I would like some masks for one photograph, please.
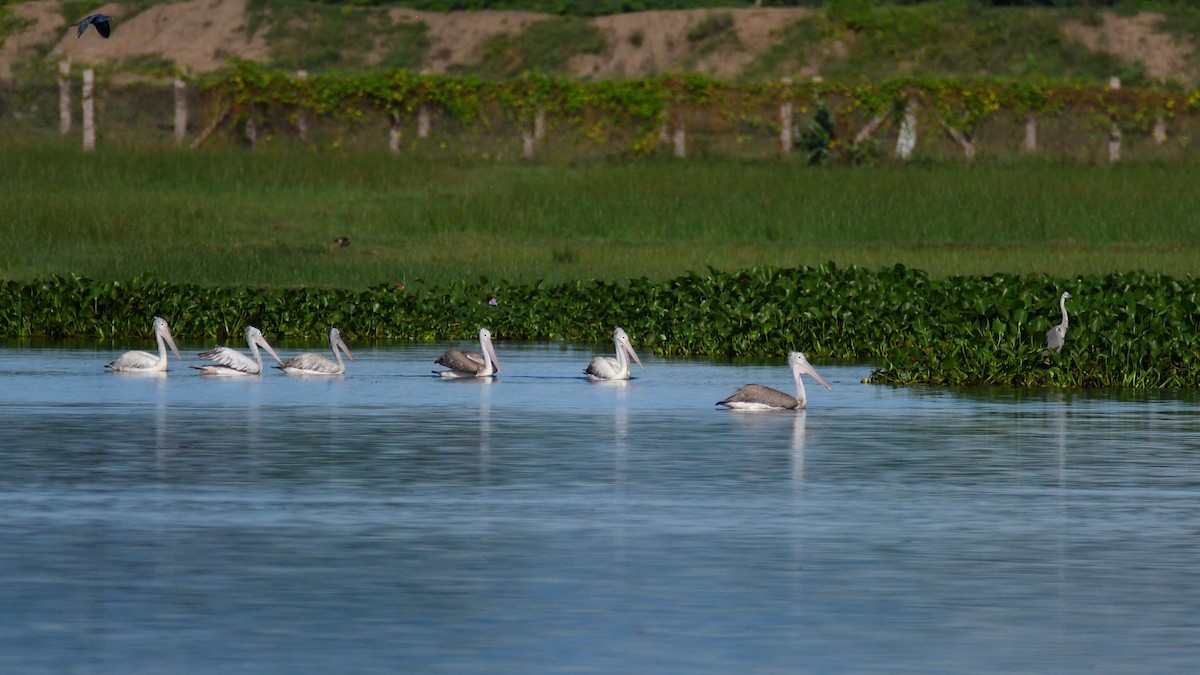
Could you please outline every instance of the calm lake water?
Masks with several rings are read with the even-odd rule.
[[[302,379],[277,372],[240,381],[203,378],[176,360],[165,377],[117,375],[103,370],[119,349],[16,345],[0,346],[0,672],[244,672],[1196,672],[1200,667],[1200,419],[1195,395],[893,388],[861,384],[870,366],[815,363],[834,391],[810,385],[807,413],[736,413],[712,405],[746,381],[792,390],[784,362],[735,364],[642,357],[646,367],[630,384],[592,384],[580,378],[592,348],[498,343],[505,374],[498,382],[445,382],[430,376],[435,357],[449,345],[350,345],[359,359],[342,379]],[[192,364],[203,344],[180,345]]]

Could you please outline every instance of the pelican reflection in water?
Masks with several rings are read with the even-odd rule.
[[[353,362],[354,357],[340,336],[340,331],[335,327],[331,327],[328,336],[329,344],[333,354],[333,360],[321,355],[313,353],[303,353],[283,361],[276,367],[288,374],[307,375],[343,375],[346,369],[342,356],[342,352]]]
[[[631,376],[630,358],[644,370],[644,367],[632,346],[628,336],[622,328],[616,327],[613,333],[616,352],[616,357],[598,356],[594,358],[584,371],[589,381],[616,380],[629,380]]]
[[[449,370],[432,372],[444,378],[484,378],[493,377],[501,372],[500,363],[492,344],[492,336],[489,330],[482,327],[479,332],[480,352],[464,350],[447,350],[434,363],[444,366]]]
[[[212,350],[199,354],[200,358],[213,361],[212,365],[190,366],[200,371],[202,375],[219,376],[244,376],[261,375],[263,367],[263,363],[259,348],[265,349],[277,362],[282,363],[278,355],[267,342],[259,329],[252,326],[245,330],[247,343],[253,354],[253,359],[231,348],[219,346]]]
[[[158,351],[157,355],[142,351],[129,351],[105,366],[115,372],[135,372],[150,373],[155,372],[162,373],[168,371],[168,363],[167,346],[174,353],[179,360],[183,360],[171,335],[167,322],[158,316],[153,319],[154,332],[157,339]]]
[[[788,356],[788,362],[794,378],[797,389],[797,397],[771,388],[756,384],[748,384],[735,391],[732,395],[716,404],[737,410],[803,410],[806,406],[806,394],[802,376],[806,374],[828,389],[832,389],[801,352],[791,352]]]

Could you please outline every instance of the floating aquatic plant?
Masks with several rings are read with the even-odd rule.
[[[125,282],[98,282],[74,276],[56,276],[27,283],[9,282],[0,285],[0,336],[149,337],[150,316],[164,316],[179,337],[228,339],[253,324],[276,336],[319,338],[330,324],[338,326],[349,339],[467,339],[486,324],[498,340],[549,340],[597,344],[606,342],[614,326],[622,325],[643,349],[670,356],[779,356],[801,348],[809,357],[874,362],[873,382],[906,384],[1110,387],[1200,387],[1200,281],[1140,273],[1093,276],[1069,280],[1005,274],[935,280],[904,265],[876,271],[831,265],[805,268],[755,268],[737,273],[693,273],[660,283],[645,279],[514,285],[479,279],[414,292],[386,284],[364,290],[220,288],[170,284],[142,276]],[[1057,298],[1064,289],[1073,295],[1071,329],[1061,353],[1044,353],[1046,329],[1060,320]]]

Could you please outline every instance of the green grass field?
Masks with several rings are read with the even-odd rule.
[[[518,283],[580,279],[669,278],[688,271],[735,270],[757,265],[800,266],[827,262],[876,268],[900,262],[934,275],[1043,272],[1059,276],[1144,269],[1183,277],[1200,271],[1200,166],[1132,164],[1113,168],[1042,163],[811,168],[786,163],[664,159],[579,165],[470,162],[371,153],[200,151],[109,148],[84,156],[76,148],[14,145],[1,152],[0,279],[28,280],[59,273],[116,281],[147,273],[164,281],[213,285],[363,288],[378,284],[438,284],[481,276]],[[340,236],[350,237],[348,248],[333,243]]]

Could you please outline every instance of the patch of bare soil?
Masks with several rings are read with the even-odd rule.
[[[731,78],[740,74],[766,49],[773,43],[775,32],[811,11],[804,9],[767,8],[757,9],[657,11],[599,17],[593,21],[608,38],[609,50],[604,55],[579,55],[570,63],[573,74],[584,77],[601,78],[641,77],[657,73],[675,71],[695,71],[718,77]],[[688,32],[714,14],[730,14],[734,20],[733,39],[708,53],[697,54],[697,46],[688,41]]]
[[[65,57],[80,65],[143,58],[163,59],[198,73],[217,69],[232,56],[253,61],[268,61],[267,26],[259,26],[254,35],[247,34],[246,0],[185,0],[168,4],[108,3],[95,10],[116,17],[111,39],[104,40],[90,28],[80,40],[62,14],[60,1],[22,2],[8,7],[29,26],[0,45],[0,77],[12,78],[14,65],[48,53],[52,61]],[[815,10],[795,8],[750,8],[746,9],[659,11],[601,17],[593,20],[610,44],[602,55],[579,55],[569,63],[574,76],[595,79],[641,77],[664,72],[692,71],[729,79],[737,78],[780,39],[786,26]],[[1152,78],[1194,81],[1198,74],[1193,45],[1181,42],[1157,27],[1162,17],[1150,12],[1127,18],[1104,12],[1099,26],[1070,21],[1063,26],[1064,35],[1089,49],[1111,52],[1127,63],[1141,60]],[[525,12],[424,12],[395,8],[386,10],[393,21],[423,21],[431,44],[423,60],[424,71],[442,74],[457,65],[473,65],[483,60],[487,43],[498,34],[518,34],[550,15]],[[817,72],[823,62],[844,57],[844,44],[808,44],[788,51],[802,55],[803,62],[780,64],[791,75],[803,77]],[[715,14],[730,14],[734,27],[710,39],[689,41],[688,32]]]
[[[107,41],[90,29],[78,38],[73,26],[65,25],[58,3],[25,3],[15,6],[22,11],[28,11],[29,6],[40,6],[40,14],[50,16],[59,23],[57,28],[58,38],[50,52],[51,58],[68,57],[73,63],[95,65],[108,61],[119,61],[148,56],[163,58],[196,72],[210,71],[224,65],[230,57],[262,61],[268,57],[267,45],[259,33],[252,37],[246,35],[245,0],[191,0],[187,2],[152,5],[139,12],[137,5],[106,4],[93,11],[114,16],[112,35]]]
[[[1101,51],[1113,54],[1126,65],[1139,61],[1145,64],[1147,75],[1155,79],[1166,80],[1194,81],[1197,75],[1195,68],[1187,65],[1195,47],[1189,44],[1182,44],[1173,37],[1157,28],[1164,17],[1160,14],[1149,12],[1128,17],[1105,13],[1099,26],[1087,25],[1077,21],[1064,22],[1063,33],[1092,51]]]
[[[489,40],[500,34],[518,35],[523,32],[532,24],[551,17],[545,14],[511,11],[477,12],[457,12],[443,13],[396,9],[391,11],[393,20],[421,20],[428,26],[431,45],[424,61],[426,72],[443,73],[453,66],[477,63],[485,57],[484,50]]]

